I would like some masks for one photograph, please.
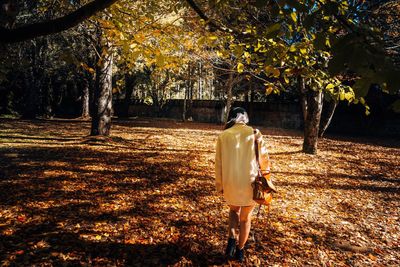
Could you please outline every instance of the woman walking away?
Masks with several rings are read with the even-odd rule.
[[[255,139],[258,140],[259,157],[260,165],[262,172],[269,172],[269,160],[267,151],[260,131],[247,126],[249,119],[246,111],[242,108],[236,107],[229,112],[228,121],[225,126],[225,130],[218,136],[216,151],[215,169],[216,173],[216,188],[218,192],[222,194],[229,207],[229,237],[225,253],[227,257],[234,258],[240,262],[244,262],[244,247],[248,238],[251,226],[251,215],[256,203],[253,200],[253,191],[252,186],[258,171],[254,146]]]

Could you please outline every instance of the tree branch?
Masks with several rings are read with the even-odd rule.
[[[75,26],[81,22],[87,19],[96,13],[100,11],[105,9],[110,6],[118,0],[95,0],[62,17],[47,21],[43,22],[35,23],[23,26],[13,29],[8,29],[2,26],[0,28],[0,43],[13,43],[28,40],[36,37],[41,36],[57,33],[65,30]]]
[[[218,25],[214,22],[209,19],[204,13],[197,5],[194,1],[195,0],[186,0],[186,1],[193,10],[197,13],[199,17],[205,21],[212,29],[217,30],[217,29],[222,31],[226,31],[227,30]]]
[[[208,17],[205,14],[197,5],[194,1],[195,0],[186,0],[186,1],[193,10],[197,13],[199,17],[205,21],[205,22],[209,27],[211,32],[218,30],[223,32],[232,33],[230,34],[235,33],[235,34],[240,36],[244,36],[242,33],[236,32],[233,30],[229,28],[219,25]]]

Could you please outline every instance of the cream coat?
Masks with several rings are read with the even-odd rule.
[[[223,193],[224,198],[229,205],[242,206],[248,206],[256,204],[252,199],[252,184],[257,174],[257,166],[254,145],[255,137],[259,142],[259,150],[261,171],[269,171],[269,159],[267,151],[261,132],[257,129],[255,136],[252,128],[242,123],[237,123],[232,127],[222,132],[218,137],[216,148],[215,170],[216,176],[216,188],[218,192]]]

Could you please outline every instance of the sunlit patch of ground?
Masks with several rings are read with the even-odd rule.
[[[4,266],[13,265],[91,265],[98,266],[221,265],[226,264],[222,253],[225,245],[227,208],[221,197],[215,194],[213,177],[214,144],[221,127],[216,125],[155,120],[118,121],[113,124],[111,138],[88,138],[90,127],[88,122],[72,121],[35,121],[0,120],[0,261]],[[320,141],[318,156],[301,154],[302,137],[300,132],[286,130],[262,128],[272,159],[275,182],[279,190],[269,215],[262,213],[258,221],[254,221],[251,239],[248,244],[247,265],[274,266],[400,266],[399,206],[400,201],[400,154],[399,141],[355,138],[327,138]]]

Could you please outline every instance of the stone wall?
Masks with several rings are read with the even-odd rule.
[[[394,112],[387,108],[387,102],[381,105],[375,104],[370,105],[372,113],[368,116],[365,115],[365,108],[360,105],[349,105],[345,103],[340,103],[332,120],[331,124],[326,133],[346,134],[356,136],[360,136],[364,135],[375,136],[400,137],[400,114]],[[240,106],[244,108],[248,111],[251,125],[260,125],[270,127],[293,129],[302,129],[303,125],[301,106],[298,102],[271,102],[257,102],[253,103],[243,102],[235,102],[233,106]],[[201,100],[187,101],[188,110],[186,117],[190,120],[201,122],[221,123],[223,119],[223,115],[225,107],[223,101]],[[183,100],[170,100],[164,106],[159,115],[178,120],[182,120],[183,107],[184,103]],[[129,117],[154,117],[157,113],[153,107],[140,102],[130,104],[129,111]],[[118,103],[115,104],[115,115],[118,115]]]
[[[256,102],[251,104],[247,102],[235,102],[232,106],[239,106],[244,108],[248,111],[250,119],[250,123],[254,125],[261,125],[271,127],[297,129],[301,129],[302,125],[301,111],[299,103]],[[201,122],[220,123],[223,121],[223,117],[225,106],[222,101],[204,100],[195,100],[191,101],[187,101],[187,112],[186,117],[190,120]],[[171,118],[179,120],[183,119],[183,112],[184,100],[169,100],[164,106],[161,113],[163,117]],[[154,107],[141,102],[135,102],[130,105],[128,115],[132,117],[152,117],[156,115]],[[118,103],[115,104],[115,116],[119,114]]]

